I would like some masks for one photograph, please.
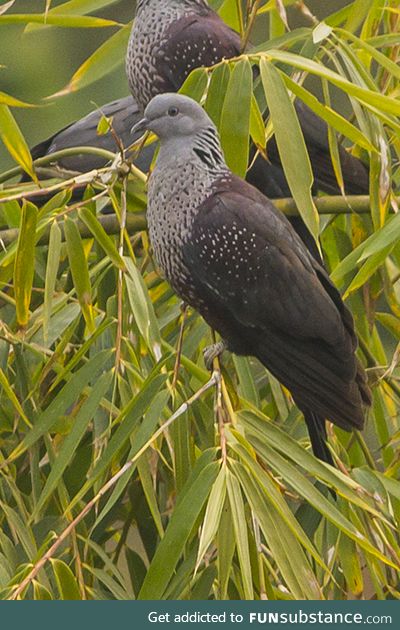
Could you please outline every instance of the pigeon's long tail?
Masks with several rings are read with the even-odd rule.
[[[333,459],[327,444],[327,437],[325,419],[313,412],[308,410],[303,410],[304,417],[307,425],[313,451],[316,456],[321,460],[334,466]]]

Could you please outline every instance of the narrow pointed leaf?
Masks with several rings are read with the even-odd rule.
[[[29,174],[32,179],[36,180],[36,176],[34,172],[32,158],[27,144],[23,135],[8,106],[4,104],[0,104],[0,138],[13,159],[22,167],[25,172]]]
[[[157,548],[147,573],[138,598],[144,600],[152,599],[157,600],[161,599],[170,580],[192,529],[203,507],[219,471],[219,462],[214,462],[201,468],[200,474],[195,469],[182,492],[183,497],[176,506],[163,538]],[[202,462],[198,461],[199,468]]]
[[[244,59],[235,64],[230,77],[225,98],[221,117],[220,130],[221,140],[222,146],[228,166],[238,175],[244,177],[247,169],[249,154],[250,115],[252,96],[252,73],[251,66],[248,60]]]
[[[29,310],[34,276],[35,264],[35,252],[36,228],[38,212],[37,207],[28,202],[25,202],[22,209],[20,226],[14,270],[14,285],[17,319],[19,326],[26,327],[29,320]]]
[[[80,600],[82,599],[76,579],[69,566],[64,561],[57,559],[52,559],[51,562],[57,586],[61,600]]]
[[[275,135],[284,171],[297,206],[302,217],[314,238],[318,240],[319,230],[319,217],[312,196],[313,175],[310,161],[301,129],[293,106],[280,72],[269,62],[263,59],[260,63],[260,69],[265,95],[272,120]]]
[[[89,331],[93,332],[95,328],[91,294],[91,287],[88,266],[80,234],[76,223],[67,216],[64,222],[64,229],[71,272],[77,296]]]

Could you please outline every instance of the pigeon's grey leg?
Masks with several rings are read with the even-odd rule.
[[[227,348],[227,344],[223,341],[220,341],[216,343],[206,347],[203,351],[203,355],[205,363],[207,370],[211,371],[213,368],[213,363],[214,359],[220,356]]]

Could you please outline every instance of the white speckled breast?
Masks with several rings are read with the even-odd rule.
[[[161,167],[157,165],[151,176],[149,181],[147,218],[150,238],[157,263],[176,292],[190,303],[190,276],[183,262],[182,250],[185,243],[190,236],[192,224],[198,212],[199,207],[211,193],[214,176],[204,168],[199,160],[189,161],[178,157],[169,161]]]

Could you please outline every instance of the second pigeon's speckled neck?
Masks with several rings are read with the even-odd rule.
[[[147,217],[150,237],[156,261],[171,284],[179,295],[190,302],[190,282],[182,255],[184,243],[190,238],[192,226],[201,206],[212,193],[213,187],[218,180],[231,176],[220,151],[211,144],[211,153],[197,153],[195,149],[198,144],[203,145],[204,141],[201,137],[183,147],[182,139],[179,140],[180,146],[173,146],[168,142],[161,146],[156,165],[149,182]]]
[[[166,35],[169,27],[178,20],[190,14],[202,14],[210,10],[207,3],[203,0],[144,0],[138,6],[127,50],[126,65],[126,71],[131,92],[137,102],[143,111],[152,98],[156,95],[171,89],[165,82],[165,78],[158,73],[157,63],[162,61],[163,51],[167,42]]]

